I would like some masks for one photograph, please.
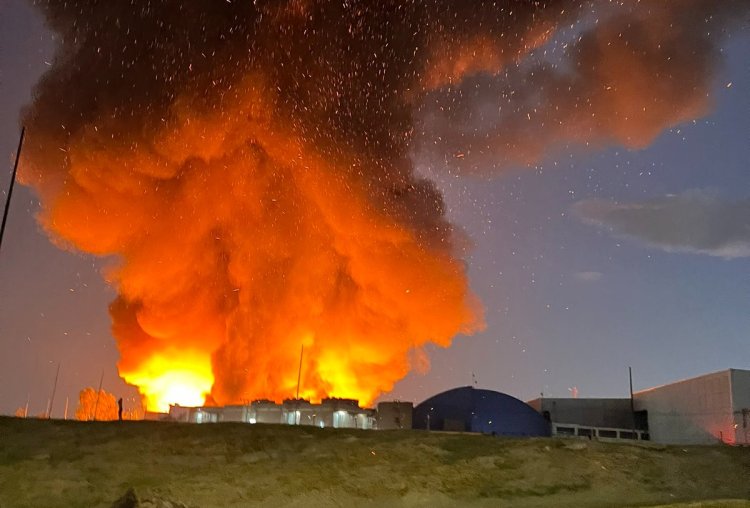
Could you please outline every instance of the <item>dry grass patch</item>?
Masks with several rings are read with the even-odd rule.
[[[127,504],[129,488],[132,506],[197,507],[294,506],[643,506],[701,502],[679,506],[750,506],[741,499],[750,499],[750,449],[719,447],[660,447],[546,439],[508,439],[485,436],[402,431],[358,431],[263,425],[229,424],[198,425],[148,422],[67,422],[0,418],[0,507],[110,507],[118,499]]]

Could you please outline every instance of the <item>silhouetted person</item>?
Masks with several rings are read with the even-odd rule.
[[[118,420],[121,421],[123,420],[123,399],[121,398],[119,398],[117,402],[118,404]]]

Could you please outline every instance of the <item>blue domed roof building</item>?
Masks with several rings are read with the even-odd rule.
[[[426,400],[414,408],[413,419],[413,429],[474,432],[505,436],[550,436],[550,423],[540,414],[521,400],[499,392],[467,386],[445,391]]]

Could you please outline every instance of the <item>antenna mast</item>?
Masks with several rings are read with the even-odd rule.
[[[99,401],[103,379],[104,372],[103,370],[100,379],[99,387],[98,387],[96,400],[94,408],[93,420],[96,421],[96,418]]]
[[[299,393],[301,377],[301,373],[303,356],[304,348],[304,344],[301,345],[300,359],[298,373],[298,378],[296,394],[296,399],[299,399]]]
[[[25,126],[21,131],[18,147],[15,158],[14,166],[7,197],[2,220],[2,223],[0,227],[0,248],[1,248],[8,215],[9,213],[10,203],[16,177],[19,160],[25,134]]]
[[[50,398],[49,403],[47,414],[47,419],[51,418],[52,405],[53,406],[56,389],[57,384],[60,370],[60,362],[58,362],[58,364],[55,378],[53,386],[52,393]]]

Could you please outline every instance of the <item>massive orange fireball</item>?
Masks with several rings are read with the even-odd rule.
[[[262,398],[278,400],[295,396],[300,372],[300,395],[315,400],[328,396],[356,398],[367,405],[406,375],[427,344],[448,346],[457,334],[471,334],[483,326],[481,306],[468,288],[465,262],[467,242],[445,218],[443,199],[433,183],[414,173],[412,157],[468,168],[535,162],[546,156],[548,146],[617,143],[640,148],[665,128],[706,112],[712,48],[703,35],[726,21],[743,3],[706,1],[617,3],[552,0],[368,2],[305,0],[200,3],[169,0],[142,3],[45,0],[36,2],[59,37],[60,54],[36,90],[34,103],[23,116],[29,134],[19,177],[37,190],[43,205],[39,220],[57,244],[112,259],[106,276],[119,294],[110,307],[122,378],[138,387],[149,410],[163,410],[170,404],[231,404]],[[581,33],[562,43],[558,55],[540,51],[538,64],[527,65],[523,59],[555,39],[560,27]]]

